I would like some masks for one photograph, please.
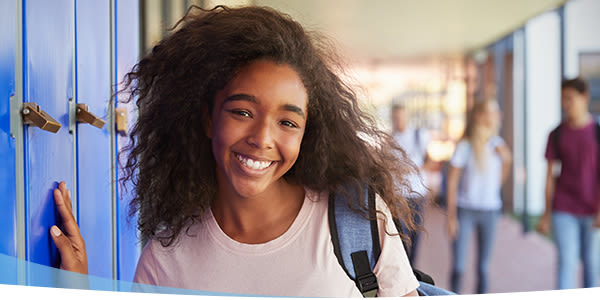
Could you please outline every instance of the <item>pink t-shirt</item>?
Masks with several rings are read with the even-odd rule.
[[[156,240],[150,241],[145,247],[138,263],[134,281],[139,283],[204,291],[274,296],[317,297],[362,297],[354,282],[350,279],[339,264],[334,252],[328,225],[327,204],[327,193],[318,193],[307,189],[305,199],[299,214],[286,232],[274,240],[261,244],[244,244],[231,239],[221,229],[209,209],[200,222],[192,225],[187,235],[182,234],[178,243],[172,247],[165,248]],[[378,296],[402,296],[416,289],[419,285],[412,271],[399,236],[386,234],[383,226],[387,226],[387,232],[396,233],[389,211],[382,200],[378,198],[377,207],[386,213],[387,222],[379,221],[379,228],[382,251],[374,272],[378,279],[379,289]]]

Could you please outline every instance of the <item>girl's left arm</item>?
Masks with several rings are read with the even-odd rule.
[[[502,143],[496,147],[496,151],[500,157],[502,161],[501,185],[505,182],[508,177],[512,164],[512,154],[508,146],[504,143]]]

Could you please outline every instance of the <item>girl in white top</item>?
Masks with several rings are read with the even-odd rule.
[[[478,240],[478,273],[477,293],[483,293],[487,291],[489,260],[494,239],[496,222],[501,210],[502,202],[500,196],[500,189],[509,172],[512,160],[510,151],[502,139],[497,135],[500,124],[500,112],[497,102],[493,100],[475,102],[471,112],[463,139],[459,141],[450,162],[447,185],[447,199],[448,231],[453,243],[453,260],[451,280],[451,288],[455,293],[460,293],[462,274],[464,270],[467,248],[472,231],[476,229]]]
[[[355,95],[334,71],[328,44],[317,41],[296,22],[272,9],[252,7],[230,9],[219,7],[211,11],[191,10],[180,23],[180,28],[162,41],[127,75],[127,84],[141,110],[132,134],[132,148],[125,166],[136,193],[130,204],[133,213],[138,213],[138,229],[148,239],[137,268],[135,282],[209,291],[280,296],[315,297],[361,297],[360,292],[343,270],[334,254],[327,219],[327,195],[351,184],[362,193],[364,184],[378,193],[377,208],[382,251],[374,271],[379,281],[379,296],[415,295],[418,286],[391,218],[401,218],[412,229],[411,209],[395,186],[397,178],[406,185],[406,175],[415,171],[405,155],[398,161],[392,137],[378,129],[373,118],[361,110]],[[64,221],[65,234],[53,225],[52,235],[61,255],[63,269],[87,273],[85,246],[70,211],[70,195],[62,182],[55,193],[58,210]],[[375,137],[379,144],[373,146],[358,134]]]

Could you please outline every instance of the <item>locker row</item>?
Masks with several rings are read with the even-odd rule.
[[[73,1],[16,0],[0,2],[0,128],[0,207],[0,253],[38,264],[56,267],[60,264],[58,254],[49,234],[50,227],[58,222],[52,191],[59,181],[65,181],[72,192],[73,210],[86,241],[90,275],[122,280],[131,281],[141,249],[136,233],[136,220],[128,218],[127,196],[118,183],[118,156],[124,154],[120,150],[128,142],[126,123],[131,124],[134,116],[133,104],[121,103],[112,97],[118,89],[118,83],[135,64],[139,56],[139,1],[131,0]],[[28,273],[27,284],[35,284],[35,275]],[[120,132],[115,126],[120,117]]]

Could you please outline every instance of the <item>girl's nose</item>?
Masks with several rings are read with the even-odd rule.
[[[252,133],[248,136],[247,140],[248,144],[260,149],[271,149],[274,147],[274,143],[272,131],[269,125],[261,122],[253,127]]]

